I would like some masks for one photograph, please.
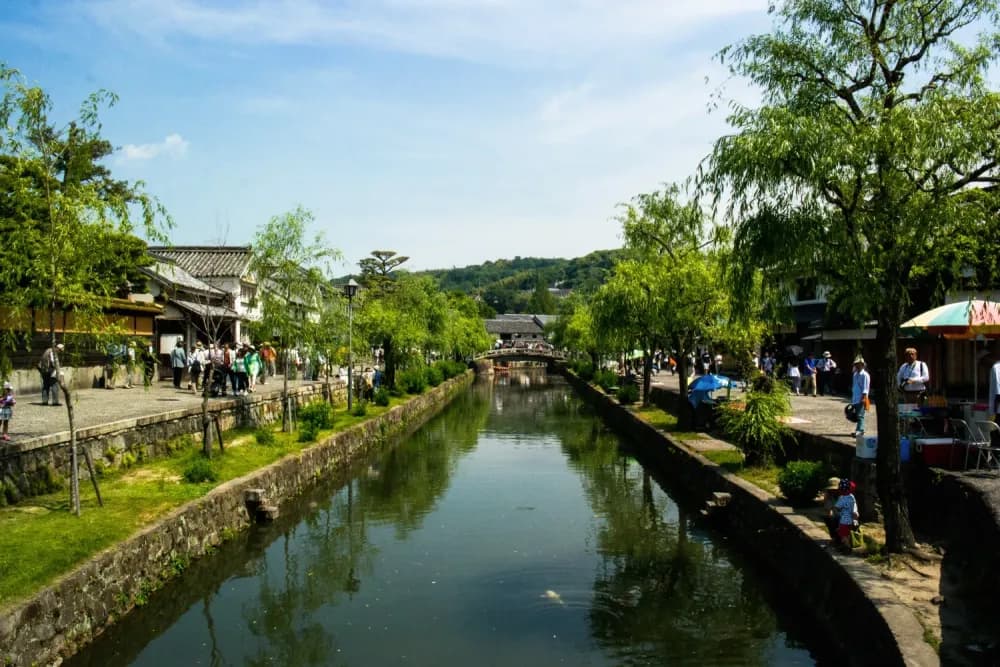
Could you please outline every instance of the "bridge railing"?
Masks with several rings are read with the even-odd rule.
[[[474,359],[494,358],[503,357],[529,357],[560,360],[566,359],[568,355],[564,351],[555,349],[533,349],[526,347],[510,347],[504,348],[492,349],[475,355]]]

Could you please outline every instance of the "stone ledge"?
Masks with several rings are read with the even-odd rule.
[[[714,492],[729,492],[732,497],[722,517],[729,530],[740,537],[742,545],[769,566],[773,573],[797,592],[804,609],[810,610],[830,641],[838,645],[852,664],[929,666],[940,664],[939,655],[923,640],[923,628],[913,613],[882,580],[877,571],[862,560],[833,553],[827,533],[766,491],[733,474],[637,417],[609,397],[567,371],[566,376],[574,387],[598,408],[598,412],[616,427],[636,438],[636,447],[662,472],[695,496],[707,499]],[[851,627],[852,645],[846,646],[839,643],[845,627]]]

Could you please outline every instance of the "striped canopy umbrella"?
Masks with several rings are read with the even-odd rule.
[[[969,339],[981,335],[989,337],[1000,337],[1000,303],[986,300],[972,299],[943,305],[925,312],[903,323],[900,329],[912,331],[916,330],[934,334],[940,334],[948,338]]]
[[[1000,338],[1000,303],[986,300],[972,299],[940,306],[925,312],[903,323],[900,327],[902,331],[921,331],[933,334],[939,334],[949,339],[964,339],[973,341],[973,391],[974,401],[978,401],[978,366],[976,356],[976,339],[980,336],[991,338]]]

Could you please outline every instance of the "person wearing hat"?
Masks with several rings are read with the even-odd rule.
[[[13,407],[16,403],[12,385],[8,380],[3,383],[3,391],[0,395],[0,429],[2,429],[2,435],[0,438],[4,441],[9,441],[10,439],[8,432],[9,422],[12,417]]]
[[[824,351],[821,358],[817,362],[816,366],[817,370],[818,384],[818,390],[820,395],[832,395],[832,381],[833,373],[837,366],[836,362],[832,358],[830,351]]]
[[[834,505],[833,513],[838,518],[837,531],[836,529],[838,541],[843,549],[847,552],[851,552],[851,533],[854,527],[854,523],[859,517],[856,500],[853,494],[856,488],[856,483],[846,478],[839,480],[838,489],[839,497]]]
[[[853,436],[863,435],[865,431],[865,415],[870,406],[869,394],[870,390],[870,376],[864,367],[866,366],[864,358],[859,355],[854,359],[854,371],[852,379],[852,396],[851,401],[854,406],[857,417],[857,424]]]
[[[896,378],[898,386],[904,397],[904,402],[922,405],[924,396],[929,382],[929,371],[926,363],[917,359],[917,349],[908,346],[904,351],[907,361],[900,366]]]
[[[196,341],[195,345],[191,352],[188,359],[189,363],[189,381],[187,387],[189,389],[193,389],[196,393],[201,389],[203,377],[203,371],[207,364],[207,355],[205,350],[201,341]]]
[[[58,390],[58,373],[60,366],[58,355],[64,350],[64,344],[59,343],[52,347],[47,348],[43,353],[38,365],[38,369],[41,375],[42,393],[42,404],[48,406],[51,393],[51,403],[54,407],[60,405]]]
[[[254,345],[250,344],[247,348],[247,352],[244,357],[244,362],[246,374],[246,378],[247,385],[246,390],[249,392],[255,392],[257,380],[261,370],[261,358]]]
[[[824,518],[824,522],[827,528],[831,539],[837,542],[837,527],[839,523],[839,517],[834,510],[836,503],[840,496],[839,489],[840,477],[830,477],[824,489],[823,502]]]

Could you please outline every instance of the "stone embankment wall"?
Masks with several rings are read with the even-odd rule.
[[[347,469],[350,463],[385,445],[392,438],[408,433],[434,415],[475,379],[471,370],[371,420],[334,435],[297,454],[289,456],[261,470],[222,485],[200,499],[187,504],[127,540],[103,552],[30,599],[11,608],[0,610],[0,661],[15,665],[54,664],[77,650],[134,607],[151,596],[187,562],[207,554],[228,537],[252,525],[244,500],[244,491],[261,488],[268,503],[275,505],[302,492],[317,480]]]
[[[112,466],[118,465],[125,454],[130,454],[140,461],[168,455],[167,444],[179,436],[190,435],[201,441],[201,405],[193,407],[140,417],[124,419],[77,430],[77,445],[88,449],[93,461]],[[71,473],[71,453],[68,430],[7,445],[0,457],[0,480],[17,488],[22,495],[30,495],[34,482],[51,472],[68,480]],[[209,415],[217,418],[223,430],[267,424],[280,419],[282,414],[280,393],[226,398],[211,398],[209,404]],[[292,387],[289,392],[293,410],[325,398],[323,384]],[[335,402],[346,402],[346,384],[333,382],[329,388]],[[81,463],[81,471],[86,476],[86,469]]]
[[[745,548],[756,556],[797,595],[804,608],[812,612],[813,620],[836,645],[849,638],[850,646],[840,646],[851,663],[862,665],[939,665],[938,656],[923,639],[923,629],[914,615],[882,581],[875,570],[859,559],[841,556],[827,548],[829,538],[826,531],[782,504],[777,498],[727,471],[636,417],[613,399],[567,372],[568,379],[611,425],[631,438],[640,454],[688,495],[707,500],[716,492],[730,493],[729,504],[715,515],[726,525],[727,531],[738,537]]]

